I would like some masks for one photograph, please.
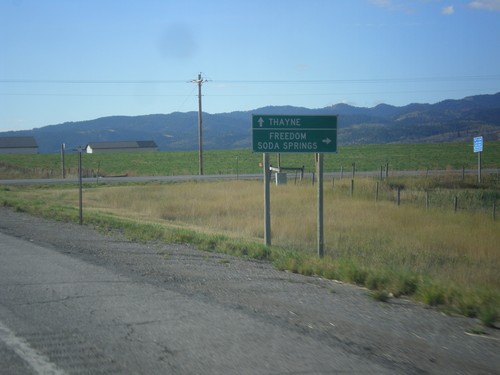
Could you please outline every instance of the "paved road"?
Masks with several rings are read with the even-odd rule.
[[[213,180],[234,180],[238,179],[245,180],[254,180],[263,179],[262,173],[257,174],[238,174],[198,175],[155,176],[112,177],[86,178],[82,179],[84,183],[98,183],[129,182],[143,182],[160,181],[165,182],[176,181],[174,182],[200,180],[204,181]],[[79,180],[74,178],[61,179],[61,178],[41,178],[37,179],[10,179],[4,180],[0,179],[0,184],[11,185],[46,184],[52,184],[69,183],[78,184]],[[415,176],[436,176],[448,174],[451,171],[443,170],[421,170],[419,171],[390,171],[389,177]],[[324,173],[325,177],[344,178],[352,178],[352,171],[345,170],[344,172],[330,172]],[[380,171],[355,171],[355,177],[380,177]],[[483,175],[492,174],[499,175],[500,169],[482,169]],[[477,170],[472,169],[468,169],[464,171],[466,175],[477,174]],[[312,173],[307,173],[304,178],[312,178]],[[290,173],[290,179],[294,177],[294,173]],[[461,174],[462,172],[457,170],[455,174]]]
[[[191,181],[202,180],[206,181],[211,180],[225,180],[248,179],[262,179],[262,174],[242,174],[238,175],[229,174],[227,175],[205,175],[201,176],[197,175],[156,176],[139,176],[127,177],[129,176],[115,177],[83,178],[83,183],[97,183],[130,182],[149,182],[153,181],[172,182]],[[47,184],[59,184],[63,183],[78,184],[79,180],[76,178],[69,178],[65,179],[57,178],[38,178],[36,179],[12,179],[4,180],[0,179],[0,184],[11,185]]]
[[[477,323],[471,319],[446,317],[431,309],[402,300],[381,303],[370,299],[364,289],[335,282],[277,271],[266,263],[201,252],[188,246],[161,244],[139,244],[127,241],[116,232],[113,237],[101,235],[89,227],[53,222],[0,208],[0,374],[372,374],[423,374],[427,373],[496,374],[500,368],[500,335],[493,329],[484,337],[466,334]]]
[[[382,365],[342,349],[329,347],[306,335],[274,325],[240,311],[134,280],[124,276],[29,242],[0,234],[2,264],[1,268],[2,306],[0,329],[0,341],[4,341],[3,350],[13,360],[2,364],[2,369],[22,373],[25,368],[22,359],[29,364],[34,372],[44,373],[48,370],[59,373],[85,370],[92,374],[126,372],[132,374],[201,373],[313,373],[387,371]]]

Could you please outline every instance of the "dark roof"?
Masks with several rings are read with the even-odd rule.
[[[152,141],[118,141],[116,142],[92,142],[87,145],[94,149],[109,149],[138,148],[157,148],[156,142]]]
[[[21,136],[19,137],[0,137],[0,148],[38,148],[38,145],[34,137],[30,136]]]
[[[155,142],[153,141],[137,141],[138,146],[142,148],[157,148],[157,146]]]

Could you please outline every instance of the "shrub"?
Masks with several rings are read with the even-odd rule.
[[[359,265],[352,259],[346,259],[348,260],[342,259],[344,260],[339,261],[338,267],[339,269],[339,273],[342,279],[355,284],[360,285],[365,285],[366,279],[369,273]]]
[[[498,312],[494,306],[492,305],[484,305],[486,306],[481,306],[480,311],[479,309],[478,317],[482,324],[489,327],[493,327],[500,317]]]
[[[367,274],[365,282],[365,286],[370,289],[376,291],[381,291],[381,290],[386,288],[390,278],[386,273],[378,272],[371,272]]]
[[[396,297],[403,296],[411,296],[415,294],[418,288],[419,282],[419,277],[416,275],[408,273],[395,273],[392,277],[391,288],[392,292]]]
[[[444,304],[446,300],[445,295],[445,290],[438,282],[428,281],[422,284],[421,284],[417,292],[420,299],[426,304],[433,306],[439,306]]]
[[[370,296],[374,299],[381,302],[387,302],[390,298],[390,294],[385,290],[375,290],[370,293]]]

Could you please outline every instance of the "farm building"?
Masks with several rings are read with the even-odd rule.
[[[115,142],[94,142],[87,144],[86,149],[86,153],[90,154],[95,153],[125,152],[152,152],[157,151],[158,147],[154,141],[119,141]]]
[[[0,137],[0,154],[38,154],[38,145],[34,137],[30,136],[20,136],[16,137]]]

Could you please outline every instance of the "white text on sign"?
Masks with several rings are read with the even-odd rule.
[[[282,143],[274,142],[258,142],[257,147],[259,151],[272,151],[276,152],[293,150],[298,151],[308,151],[313,152],[317,150],[318,146],[317,142],[286,142]]]
[[[306,133],[294,132],[270,132],[268,137],[272,140],[305,140],[307,139],[307,135]]]
[[[301,118],[268,118],[268,124],[265,124],[271,127],[300,127],[301,125]]]

